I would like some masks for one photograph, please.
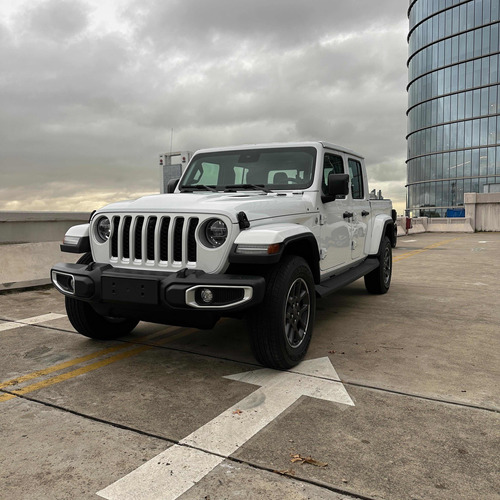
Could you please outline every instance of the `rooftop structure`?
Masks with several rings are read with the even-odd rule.
[[[411,0],[408,13],[410,28],[408,38],[409,47],[408,70],[408,100],[407,207],[413,216],[443,217],[459,211],[464,207],[464,193],[494,192],[489,186],[500,183],[500,55],[499,32],[500,1],[493,0]]]

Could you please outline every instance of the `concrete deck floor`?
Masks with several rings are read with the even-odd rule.
[[[500,499],[499,455],[500,443],[500,301],[498,291],[500,272],[500,233],[458,235],[429,233],[400,238],[394,253],[393,283],[387,296],[368,295],[361,280],[319,302],[315,330],[307,359],[329,358],[355,406],[302,396],[181,496],[181,500],[258,498],[277,499]],[[210,332],[142,323],[122,341],[96,342],[75,334],[65,314],[63,297],[50,288],[0,295],[0,426],[2,438],[0,449],[1,499],[98,499],[97,493],[139,467],[255,392],[256,386],[222,377],[259,369],[251,355],[247,332],[237,320],[222,321]],[[328,464],[322,467],[291,460],[296,454]],[[256,397],[252,411],[266,403]]]

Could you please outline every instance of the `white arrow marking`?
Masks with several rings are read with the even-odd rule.
[[[96,494],[109,500],[175,500],[200,480],[253,436],[267,425],[303,395],[354,406],[352,401],[327,357],[313,360],[305,361],[290,371],[285,372],[268,369],[261,369],[225,377],[225,378],[262,386],[247,397],[173,446],[121,479]],[[235,414],[236,409],[242,412]]]

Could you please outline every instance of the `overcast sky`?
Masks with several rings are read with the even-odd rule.
[[[173,151],[261,142],[323,139],[355,150],[366,156],[371,188],[382,189],[385,196],[393,199],[400,214],[404,208],[406,171],[406,45],[408,1],[401,0],[0,0],[0,210],[91,210],[107,203],[159,191],[158,154],[169,151],[173,128]]]

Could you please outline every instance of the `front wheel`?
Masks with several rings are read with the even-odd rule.
[[[276,265],[267,277],[265,300],[257,309],[252,311],[249,321],[251,333],[251,343],[253,352],[258,361],[265,366],[276,369],[288,369],[298,364],[305,356],[312,336],[315,311],[315,294],[314,281],[308,264],[302,257],[294,256],[286,256],[280,263]]]
[[[378,259],[379,259],[379,265],[376,269],[364,276],[365,286],[368,292],[375,294],[385,294],[389,289],[392,276],[392,250],[391,243],[388,237],[385,235],[381,243]]]
[[[100,315],[93,309],[89,303],[69,297],[65,297],[66,312],[71,323],[75,330],[81,334],[90,338],[102,340],[119,338],[131,332],[137,325],[139,321],[134,319],[107,317]],[[76,262],[80,264],[89,264],[93,262],[91,254],[87,252]]]

